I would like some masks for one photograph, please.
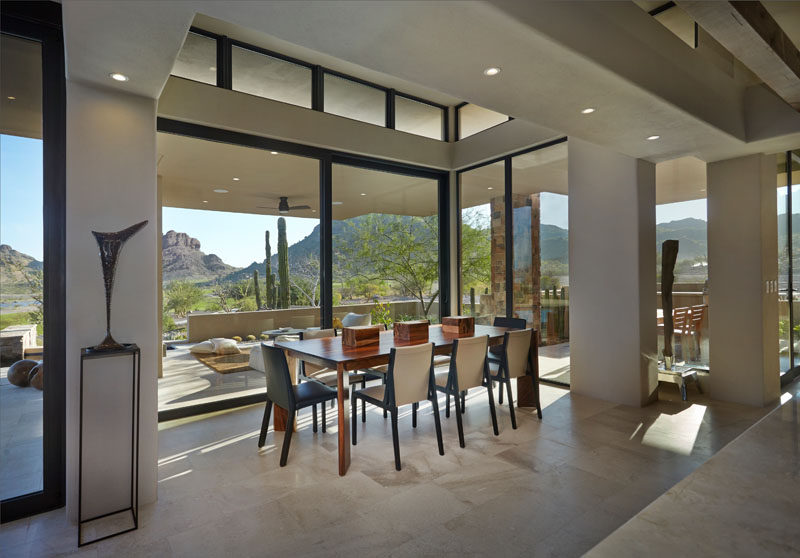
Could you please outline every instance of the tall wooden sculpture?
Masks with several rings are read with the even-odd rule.
[[[672,292],[674,280],[674,269],[677,257],[679,246],[679,241],[675,240],[665,240],[662,244],[662,268],[661,281],[662,303],[664,322],[664,347],[663,352],[665,365],[665,369],[669,370],[672,369],[673,356],[672,343],[672,337],[674,332]]]
[[[120,231],[107,233],[92,231],[99,247],[105,288],[107,329],[105,339],[99,344],[93,347],[93,351],[110,351],[122,349],[125,347],[113,339],[110,330],[111,302],[115,273],[118,257],[122,247],[126,241],[145,226],[149,222],[145,220]]]

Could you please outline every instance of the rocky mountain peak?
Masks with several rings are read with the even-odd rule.
[[[170,230],[162,236],[162,249],[165,249],[173,247],[184,247],[193,250],[199,251],[201,246],[200,241],[192,237],[185,233]]]

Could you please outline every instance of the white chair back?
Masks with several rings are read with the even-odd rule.
[[[342,323],[343,327],[363,326],[367,325],[371,325],[371,314],[365,314],[347,313],[342,319]]]
[[[522,376],[527,373],[528,365],[528,359],[531,343],[533,333],[533,329],[523,329],[525,330],[510,331],[506,332],[505,352],[508,374],[510,378],[514,378]]]
[[[454,366],[456,370],[459,390],[465,390],[482,385],[484,377],[484,368],[488,345],[488,335],[467,338],[461,338],[454,341],[454,350],[455,358],[450,361],[451,372]]]
[[[400,406],[428,399],[430,384],[430,377],[432,365],[433,349],[432,342],[419,345],[392,349],[394,353],[389,372],[392,377],[395,405]]]

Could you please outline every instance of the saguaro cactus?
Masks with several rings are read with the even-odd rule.
[[[274,276],[271,267],[271,255],[270,234],[268,230],[265,233],[266,268],[265,270],[266,292],[266,303],[268,308],[275,308],[276,304],[276,301],[274,285]]]
[[[288,308],[290,291],[289,282],[288,247],[286,232],[286,223],[284,217],[278,218],[278,273],[279,277],[278,300],[278,308]]]
[[[256,302],[257,309],[261,309],[262,305],[261,294],[259,282],[259,274],[257,268],[253,270],[253,277],[254,287]]]

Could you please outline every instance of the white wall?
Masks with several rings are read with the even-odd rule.
[[[656,396],[657,378],[653,357],[656,353],[655,169],[653,164],[614,152],[570,136],[568,146],[569,199],[570,331],[571,389],[576,393],[635,406],[647,404]]]
[[[713,398],[760,406],[774,402],[780,395],[778,352],[778,311],[777,292],[767,284],[777,279],[777,222],[775,168],[775,156],[752,155],[708,164],[707,186],[709,286],[709,318],[710,340],[709,346],[711,394]]]
[[[67,417],[67,503],[69,517],[74,520],[77,516],[77,495],[79,391],[79,349],[99,343],[105,332],[104,290],[97,245],[90,231],[116,231],[146,219],[151,222],[127,242],[122,250],[117,269],[112,306],[112,333],[119,342],[137,342],[142,350],[140,467],[140,503],[155,501],[157,474],[157,401],[156,382],[158,333],[157,328],[157,250],[158,240],[156,187],[155,100],[97,88],[67,81],[67,241],[66,300],[67,383],[66,405]]]

